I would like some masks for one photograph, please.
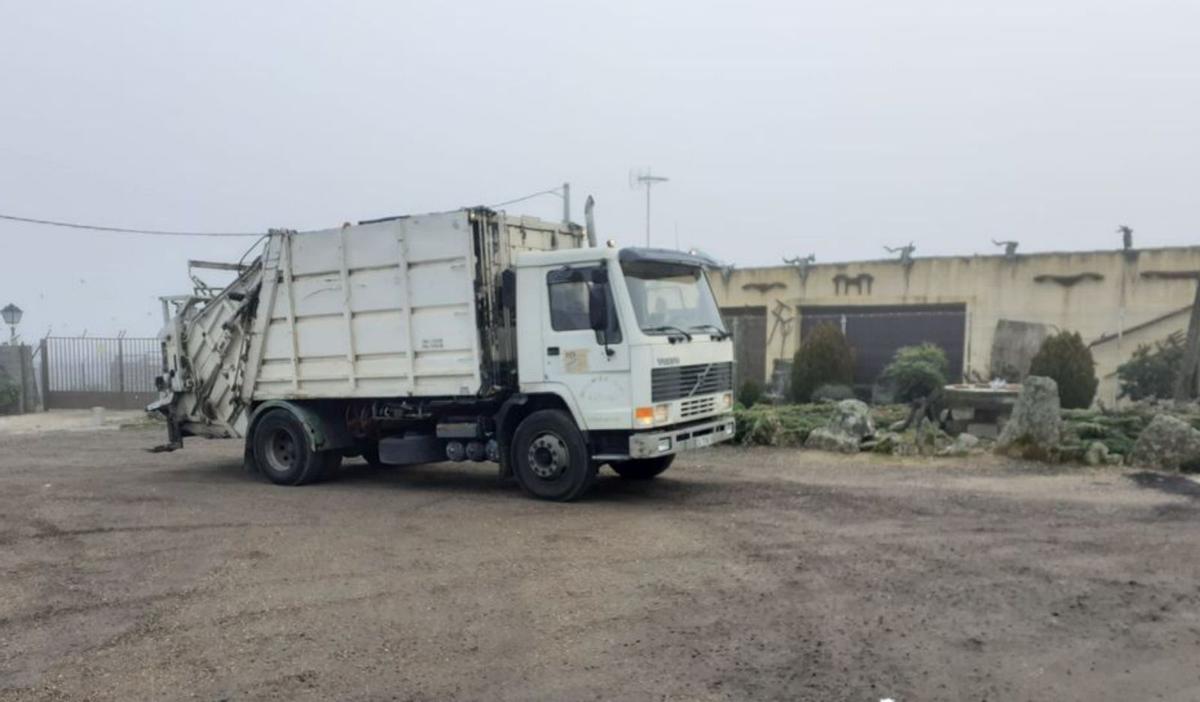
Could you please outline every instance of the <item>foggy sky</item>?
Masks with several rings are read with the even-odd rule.
[[[1118,224],[1132,225],[1137,246],[1196,244],[1200,145],[1200,3],[1086,0],[986,3],[963,0],[891,2],[384,2],[0,2],[0,213],[132,227],[253,232],[271,227],[322,228],[353,220],[498,202],[571,181],[579,220],[585,195],[595,195],[600,236],[631,245],[644,241],[644,195],[628,186],[629,170],[648,167],[672,180],[654,190],[654,243],[697,247],[745,267],[814,252],[819,262],[883,256],[882,246],[916,242],[917,255],[991,253],[990,238],[1021,240],[1021,251],[1119,247]],[[11,300],[26,310],[23,334],[153,335],[159,328],[157,296],[188,291],[187,258],[235,260],[252,240],[172,239],[76,232],[0,222],[0,307]],[[550,195],[510,207],[508,211],[558,218],[562,203]]]

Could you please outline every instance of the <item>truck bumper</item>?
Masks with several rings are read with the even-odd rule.
[[[734,415],[730,414],[696,424],[663,429],[658,431],[640,432],[631,435],[629,439],[629,456],[635,459],[648,458],[690,450],[704,448],[733,438],[735,429]]]

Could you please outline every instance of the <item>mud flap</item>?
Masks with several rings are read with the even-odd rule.
[[[251,438],[248,436],[244,441],[243,468],[247,473],[256,475],[260,472],[258,464],[253,451]]]

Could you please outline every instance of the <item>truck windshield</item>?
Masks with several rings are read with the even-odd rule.
[[[644,332],[653,334],[692,333],[714,333],[722,335],[726,333],[708,281],[700,268],[681,264],[650,261],[629,261],[621,264],[638,325]]]

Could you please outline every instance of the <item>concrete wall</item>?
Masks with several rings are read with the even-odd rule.
[[[0,375],[6,376],[19,384],[23,384],[21,396],[16,407],[6,409],[10,412],[25,413],[38,411],[42,409],[35,370],[32,358],[32,348],[24,345],[13,346],[4,344],[0,349]]]
[[[1132,251],[1097,251],[1017,255],[914,258],[908,266],[894,260],[809,265],[806,270],[793,266],[738,269],[709,275],[721,307],[766,305],[770,311],[781,301],[796,318],[781,355],[791,357],[799,338],[799,307],[806,305],[905,305],[965,303],[968,314],[964,354],[966,373],[989,377],[994,332],[1000,319],[1045,324],[1054,328],[1079,332],[1093,348],[1101,383],[1098,400],[1113,404],[1118,390],[1114,370],[1141,343],[1153,342],[1185,327],[1195,293],[1196,279],[1181,277],[1177,274],[1200,270],[1200,246]],[[768,370],[781,354],[778,336],[765,352]],[[768,316],[768,329],[775,322]]]

